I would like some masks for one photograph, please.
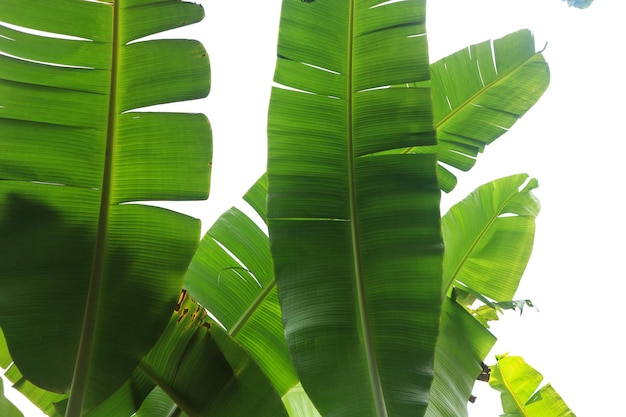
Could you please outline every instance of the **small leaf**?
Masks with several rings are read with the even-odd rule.
[[[20,410],[11,402],[4,396],[3,381],[4,380],[0,379],[0,416],[5,417],[24,417]]]
[[[490,386],[501,393],[501,398],[504,415],[514,417],[520,416],[531,417],[575,417],[575,414],[571,411],[563,400],[549,383],[539,388],[544,376],[530,366],[519,356],[502,355],[497,357],[498,363],[491,367],[491,377],[489,382]]]

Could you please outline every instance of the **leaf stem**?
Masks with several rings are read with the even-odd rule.
[[[376,358],[374,350],[369,320],[361,257],[359,241],[357,194],[354,140],[354,120],[353,113],[354,109],[353,102],[355,93],[354,88],[353,70],[355,7],[355,1],[351,0],[349,8],[349,21],[347,71],[347,85],[346,98],[347,102],[348,154],[349,196],[353,258],[355,270],[356,288],[358,304],[358,311],[364,343],[364,347],[368,368],[373,400],[375,405],[377,417],[388,417],[386,405]]]
[[[110,77],[108,115],[104,164],[103,171],[102,190],[96,238],[87,298],[70,393],[65,417],[82,417],[85,398],[88,393],[87,389],[90,363],[92,358],[98,307],[105,259],[110,206],[111,202],[111,188],[116,126],[117,128],[117,90],[118,82],[120,42],[119,37],[119,15],[120,9],[119,2],[114,1],[112,7],[111,73]]]

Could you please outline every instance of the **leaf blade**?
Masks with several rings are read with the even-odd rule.
[[[431,155],[372,155],[389,149],[435,144],[428,92],[422,88],[388,89],[389,84],[423,81],[429,77],[423,21],[423,1],[387,2],[347,1],[340,4],[284,2],[275,82],[290,88],[273,88],[269,118],[268,207],[270,238],[288,346],[304,387],[322,415],[375,415],[423,413],[426,408],[420,393],[428,390],[432,376],[432,358],[441,303],[425,296],[440,286],[437,259],[440,254],[438,200],[439,194],[434,172],[435,158]],[[389,220],[396,216],[409,222],[402,231]],[[424,343],[415,343],[412,332],[422,334]],[[384,335],[385,331],[398,337],[394,345]],[[428,318],[416,320],[414,314],[418,310]],[[415,262],[418,253],[423,256],[422,262]]]
[[[163,6],[159,1],[81,2],[62,0],[53,3],[37,1],[26,8],[18,2],[10,0],[0,4],[3,24],[0,48],[8,48],[0,74],[0,136],[0,176],[0,233],[13,239],[2,239],[1,248],[13,258],[2,265],[1,286],[21,295],[0,301],[0,321],[17,366],[26,378],[43,388],[63,395],[72,391],[68,415],[77,415],[89,411],[127,380],[141,357],[151,348],[164,328],[182,284],[183,275],[199,239],[199,221],[162,209],[124,202],[164,199],[178,200],[207,198],[210,167],[210,127],[204,116],[125,113],[139,105],[201,97],[209,92],[208,60],[202,46],[195,42],[162,41],[126,43],[151,27],[152,33],[201,19],[202,7],[181,1],[166,2],[171,11],[185,9],[154,22],[147,18],[150,11]],[[132,304],[140,310],[143,320],[129,320],[126,312]],[[166,167],[162,181],[154,181],[155,167]],[[156,89],[155,84],[174,79],[173,88]],[[37,301],[26,316],[24,298]],[[167,55],[176,54],[176,62],[167,62]],[[135,16],[132,24],[124,17],[125,13]],[[35,225],[46,235],[37,237]],[[58,35],[70,35],[72,39],[60,39]]]

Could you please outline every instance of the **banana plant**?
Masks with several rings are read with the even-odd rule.
[[[437,64],[428,67],[424,27],[424,2],[326,1],[285,1],[270,118],[269,215],[264,211],[267,189],[264,177],[245,198],[270,225],[274,262],[266,235],[246,215],[234,209],[225,214],[204,238],[185,277],[184,288],[219,320],[226,330],[204,318],[204,311],[185,295],[176,302],[184,269],[197,243],[197,222],[164,210],[128,203],[146,200],[203,198],[208,190],[210,128],[202,115],[146,114],[135,109],[147,105],[199,97],[208,92],[208,62],[202,46],[192,41],[140,41],[140,37],[202,18],[201,7],[177,0],[76,3],[35,1],[32,8],[19,8],[17,0],[0,2],[0,13],[15,25],[74,37],[70,39],[27,34],[14,27],[0,27],[0,48],[15,57],[0,55],[0,94],[12,98],[0,110],[0,174],[9,179],[0,183],[0,232],[16,234],[18,242],[0,276],[2,288],[26,272],[25,288],[49,275],[60,281],[22,294],[20,286],[0,301],[0,327],[5,330],[15,365],[6,373],[19,389],[51,416],[170,415],[282,415],[275,394],[282,396],[292,415],[317,412],[307,397],[308,392],[323,415],[386,415],[398,412],[433,416],[450,415],[444,401],[462,416],[469,393],[493,337],[450,297],[455,284],[487,300],[487,296],[455,277],[442,282],[449,264],[442,264],[438,189],[450,190],[455,183],[437,158],[459,169],[505,130],[484,129],[490,117],[474,115],[477,110],[499,115],[498,126],[511,125],[539,98],[548,83],[547,67],[527,30],[457,53],[442,65],[453,75],[437,73]],[[19,307],[32,298],[42,302],[34,317],[41,319],[47,307],[64,315],[46,317],[40,326],[64,319],[75,330],[76,357],[56,351],[72,337],[57,327],[35,336],[56,340],[49,355],[67,355],[57,367],[104,376],[108,349],[124,349],[127,364],[115,380],[86,380],[85,390],[61,388],[44,367],[32,385],[33,370],[19,350],[34,339]],[[263,387],[264,404],[257,403],[259,392],[221,394],[218,386],[207,394],[191,381],[220,381],[219,375],[247,386]],[[27,246],[39,238],[33,263],[24,271]],[[132,339],[140,326],[141,349],[119,343],[118,337]],[[501,96],[512,88],[519,92],[515,111]],[[288,343],[284,340],[276,286],[280,288]],[[437,102],[453,96],[449,111],[437,112]],[[160,323],[146,328],[144,312]],[[134,306],[132,320],[123,312],[129,302]],[[150,288],[166,276],[168,287]],[[435,132],[454,140],[434,142]],[[29,352],[42,352],[41,343],[34,343]],[[172,87],[154,91],[155,81]],[[115,343],[104,343],[101,334],[110,335]],[[480,61],[489,52],[497,61]],[[151,242],[171,238],[169,246]],[[471,256],[453,258],[463,265]],[[466,138],[454,134],[465,126]],[[79,17],[82,24],[64,27]],[[430,98],[431,88],[435,111],[433,119]],[[462,153],[470,157],[444,159]]]
[[[283,340],[280,311],[277,305],[276,282],[271,270],[272,261],[260,228],[239,210],[234,208],[220,217],[204,238],[187,274],[185,287],[246,347],[272,378],[276,388],[285,400],[287,391],[298,381],[292,366]],[[453,81],[432,83],[434,100],[445,100],[446,95],[455,95],[455,111],[446,113],[438,118],[436,126],[438,134],[449,126],[468,131],[476,138],[483,138],[483,143],[490,143],[504,133],[504,129],[493,130],[490,118],[483,116],[470,125],[467,114],[476,106],[473,100],[479,98],[492,109],[491,114],[506,113],[498,122],[509,127],[535,103],[548,85],[549,71],[540,52],[534,52],[534,41],[529,31],[518,31],[499,40],[471,46],[468,50],[479,50],[495,54],[500,65],[499,70],[491,60],[491,82],[475,82],[479,75],[474,71],[465,71],[480,65],[476,57],[462,50],[430,66],[433,73],[445,67],[447,79]],[[265,204],[267,189],[266,177],[262,177],[243,197],[261,217],[267,223]],[[471,365],[472,373],[465,380],[467,394],[461,404],[466,403],[481,360],[476,359]],[[516,108],[516,113],[496,109],[504,105],[503,99],[513,89],[517,93],[509,98],[508,109]],[[468,77],[473,80],[470,89],[459,92],[449,86],[461,85]],[[437,145],[430,150],[441,155],[452,154],[449,146]],[[285,71],[276,77],[289,76],[292,72],[290,67]],[[416,148],[404,149],[392,153],[413,152]],[[467,170],[472,167],[456,164],[451,165]],[[456,152],[463,150],[457,145]],[[489,66],[484,62],[485,72]],[[485,132],[491,133],[487,140]],[[516,49],[507,47],[516,44]]]
[[[205,13],[200,5],[180,0],[130,0],[87,2],[34,0],[26,6],[18,0],[0,1],[0,50],[0,226],[2,262],[0,266],[0,324],[12,363],[7,375],[34,402],[52,416],[117,415],[120,406],[128,406],[129,415],[137,410],[137,386],[159,387],[170,394],[191,389],[170,377],[213,367],[212,374],[226,376],[225,383],[245,383],[251,362],[244,350],[217,329],[193,335],[193,349],[180,334],[173,344],[185,348],[175,371],[148,366],[163,360],[165,354],[154,357],[180,293],[184,274],[199,242],[200,221],[172,211],[146,205],[142,201],[207,199],[211,161],[211,128],[204,114],[142,112],[141,107],[206,97],[210,86],[209,61],[203,45],[193,40],[141,40],[146,36],[200,21]],[[280,400],[260,391],[242,402],[234,386],[220,399],[225,414],[259,395],[282,407]],[[196,405],[184,397],[182,407],[189,416],[213,414],[216,406]],[[202,365],[188,365],[204,353]]]
[[[537,186],[536,180],[528,178],[527,174],[518,174],[493,181],[479,187],[467,197],[452,207],[442,218],[442,232],[446,249],[443,272],[444,285],[443,310],[441,317],[439,338],[435,358],[435,377],[426,416],[435,417],[454,415],[460,417],[467,416],[467,405],[474,384],[483,369],[483,364],[496,339],[487,329],[482,318],[475,315],[470,307],[478,300],[490,308],[496,302],[504,303],[512,298],[527,264],[535,233],[535,219],[539,209],[538,201],[531,191]]]
[[[281,318],[271,257],[264,233],[255,222],[238,209],[232,208],[218,219],[204,237],[193,259],[185,279],[185,287],[191,295],[210,311],[235,338],[247,348],[270,376],[278,392],[283,395],[298,382],[283,339]],[[484,144],[493,142],[504,133],[504,129],[493,129],[493,121],[486,115],[472,119],[467,114],[477,107],[473,100],[480,97],[484,104],[483,111],[488,107],[494,109],[504,106],[503,97],[508,97],[507,107],[516,109],[517,113],[489,110],[493,114],[505,114],[498,122],[509,127],[539,99],[549,83],[549,70],[540,52],[534,52],[534,41],[530,31],[524,30],[511,33],[503,38],[470,46],[432,64],[430,72],[441,79],[445,76],[447,82],[432,82],[432,94],[436,104],[446,100],[446,96],[454,96],[454,111],[443,112],[434,120],[438,135],[451,138],[450,126],[457,130],[464,130],[482,144],[474,153],[484,150]],[[244,199],[260,217],[263,223],[267,223],[266,207],[267,179],[264,175],[245,195]],[[481,64],[486,68],[490,66],[495,78],[489,83],[474,80],[480,75],[474,70],[479,64],[475,55],[467,52],[492,48],[488,53],[497,56],[496,62],[508,62],[507,71],[501,65],[499,72],[493,62]],[[430,151],[437,152],[439,159],[449,158],[447,166],[468,171],[473,165],[474,158],[471,164],[460,163],[445,155],[459,155],[465,149],[457,142],[449,140],[453,145],[439,143]],[[439,161],[438,169],[439,178],[454,178],[445,190],[451,189],[456,179]],[[471,88],[458,92],[454,87],[466,83]],[[445,285],[445,291],[450,290],[451,285]],[[413,152],[414,148],[400,151]],[[517,91],[515,95],[508,94],[513,90]],[[512,45],[519,47],[505,48]]]

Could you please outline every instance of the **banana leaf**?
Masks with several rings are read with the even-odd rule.
[[[495,343],[496,338],[476,320],[459,304],[446,297],[443,308],[441,320],[440,334],[435,357],[435,376],[432,387],[426,417],[467,417],[468,413],[467,406],[474,384],[482,369],[481,364]]]
[[[42,412],[51,417],[64,417],[68,397],[67,394],[60,394],[44,390],[34,385],[23,377],[16,366],[11,366],[6,372],[5,376],[12,382],[13,388],[18,391],[34,405],[39,408]]]
[[[530,257],[534,240],[535,220],[540,208],[539,202],[531,191],[539,185],[535,179],[529,180],[527,174],[518,174],[490,182],[478,188],[462,201],[453,207],[443,216],[442,227],[446,251],[444,263],[444,294],[449,292],[453,285],[495,301],[511,301]]]
[[[290,417],[322,417],[319,413],[300,384],[298,384],[285,395],[283,397],[283,401],[286,407],[286,409]]]
[[[508,131],[539,99],[548,87],[550,78],[549,69],[541,52],[536,52],[534,38],[529,30],[524,29],[507,35],[502,38],[473,45],[458,51],[436,62],[431,65],[434,117],[437,130],[438,143],[435,148],[439,159],[438,176],[441,189],[449,193],[456,185],[457,179],[451,168],[468,172],[475,164],[478,153],[482,153],[486,146]],[[411,149],[404,152],[431,152],[429,148]]]
[[[133,417],[189,417],[177,407],[175,402],[161,390],[156,387],[146,400],[142,406]],[[313,417],[313,415],[305,414],[302,416]],[[291,417],[295,417],[295,416],[290,414]]]
[[[303,386],[318,410],[323,416],[351,416],[424,415],[433,374],[433,366],[440,311],[442,242],[440,236],[439,189],[436,178],[436,155],[380,154],[390,150],[435,144],[429,87],[390,88],[386,87],[428,81],[429,69],[425,31],[425,1],[413,0],[398,2],[358,0],[300,2],[287,0],[283,2],[278,45],[278,57],[270,105],[268,128],[269,143],[267,208],[271,247],[288,349]]]
[[[490,386],[501,393],[502,405],[505,417],[575,417],[575,415],[551,385],[547,384],[539,388],[543,378],[541,374],[529,365],[519,356],[512,356],[504,355],[497,357],[497,364],[491,367],[491,377],[489,382]]]
[[[431,85],[435,112],[434,116],[438,139],[438,144],[433,147],[408,148],[389,151],[389,153],[438,153],[438,177],[441,189],[446,192],[452,191],[458,182],[453,170],[469,171],[476,163],[478,154],[484,152],[485,148],[509,130],[540,98],[548,87],[550,79],[549,68],[541,52],[535,52],[534,39],[530,31],[522,30],[509,34],[502,38],[471,45],[431,64],[430,69],[433,80],[420,85]],[[494,63],[493,56],[498,57]]]
[[[10,401],[4,396],[4,392],[3,381],[4,380],[0,379],[0,415],[4,417],[24,417],[22,412]]]
[[[223,325],[229,335],[243,345],[268,376],[280,395],[284,395],[299,382],[291,363],[284,338],[281,315],[273,269],[273,265],[267,236],[252,219],[237,208],[231,208],[219,218],[204,236],[187,272],[184,285],[194,299],[210,311],[211,315]],[[261,217],[265,218],[266,180],[264,176],[243,196]]]
[[[135,413],[135,417],[188,417],[165,392],[158,388],[155,388],[146,399],[139,410]]]
[[[0,368],[7,370],[13,361],[8,350],[8,346],[6,345],[6,341],[3,333],[0,327]]]
[[[248,416],[271,417],[287,416],[280,397],[266,376],[245,350],[217,325],[206,320],[206,311],[184,293],[163,336],[148,355],[140,362],[139,369],[153,381],[190,417],[244,417]]]
[[[185,415],[191,417],[208,417],[287,416],[280,397],[264,373],[244,349],[221,330],[218,325],[208,322],[206,311],[183,292],[167,327],[159,340],[147,356],[142,359],[137,369],[121,388],[85,415],[89,417],[95,417],[143,415],[158,416],[157,410],[166,410],[173,415]],[[15,387],[47,414],[53,416],[63,416],[66,410],[67,398],[32,386],[20,386],[21,383],[29,384],[22,378]],[[8,378],[16,377],[9,372]]]
[[[68,416],[83,415],[121,387],[164,330],[180,290],[184,273],[199,241],[199,221],[164,209],[136,203],[141,201],[206,199],[211,155],[210,128],[205,117],[198,114],[148,113],[136,110],[156,104],[206,97],[209,89],[209,63],[201,43],[187,40],[140,40],[145,36],[202,20],[203,10],[199,5],[177,0],[126,0],[114,1],[32,0],[26,8],[21,0],[5,0],[0,3],[0,40],[0,173],[0,251],[4,256],[0,268],[0,323],[16,366],[27,380],[48,391],[69,395]]]

